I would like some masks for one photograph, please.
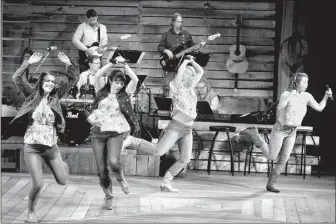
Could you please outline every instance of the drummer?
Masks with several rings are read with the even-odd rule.
[[[94,90],[95,92],[99,89],[97,85],[95,75],[100,68],[101,64],[100,59],[99,57],[89,57],[88,59],[89,65],[89,69],[81,73],[80,76],[79,80],[77,84],[78,90],[81,90],[81,87],[86,84],[92,85],[93,86],[95,90]],[[79,91],[77,94],[76,98],[78,98],[78,100],[81,96],[81,92],[83,91]]]

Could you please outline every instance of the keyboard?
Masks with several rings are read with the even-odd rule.
[[[231,117],[231,114],[219,114],[207,115],[203,115],[199,114],[196,118],[197,121],[214,121],[223,122],[230,121]]]

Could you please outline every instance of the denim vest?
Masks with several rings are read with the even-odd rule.
[[[17,88],[25,95],[26,99],[15,117],[10,124],[17,122],[22,122],[26,127],[31,120],[31,118],[26,119],[30,112],[34,111],[37,106],[39,102],[34,103],[36,97],[34,88],[23,76],[26,70],[29,66],[29,62],[25,61],[23,63],[13,76],[13,81]],[[54,113],[55,115],[55,125],[57,132],[63,133],[65,129],[65,120],[63,116],[62,109],[59,100],[61,98],[78,82],[79,76],[75,74],[75,67],[72,65],[70,65],[67,70],[68,81],[63,84],[56,89],[56,93],[51,96],[51,100],[48,104]]]
[[[118,101],[120,110],[126,119],[129,124],[131,128],[131,135],[135,136],[139,134],[140,129],[140,125],[132,107],[130,97],[126,92],[122,91],[116,95],[117,101]],[[107,97],[108,92],[107,94],[100,94],[96,99],[92,107],[91,112],[92,114],[93,110],[97,109],[100,102]]]

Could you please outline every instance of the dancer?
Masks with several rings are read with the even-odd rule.
[[[13,74],[13,81],[17,88],[23,93],[26,98],[16,116],[11,123],[16,122],[23,122],[27,127],[24,137],[24,158],[30,174],[32,178],[33,186],[29,193],[28,202],[27,222],[37,222],[35,213],[35,209],[39,195],[42,189],[43,185],[42,158],[53,173],[54,177],[58,184],[65,185],[69,173],[67,164],[62,160],[60,152],[57,145],[57,137],[56,132],[64,132],[65,122],[59,100],[65,94],[75,85],[79,78],[75,74],[75,68],[71,63],[69,59],[65,54],[60,52],[58,55],[59,60],[68,66],[67,73],[67,82],[58,87],[55,87],[55,76],[48,72],[46,73],[43,72],[34,87],[22,76],[29,66],[39,62],[43,56],[41,53],[35,53],[30,57],[28,61],[24,61],[20,68]]]
[[[219,101],[219,97],[216,92],[212,89],[207,79],[203,77],[197,85],[196,87],[197,97],[198,101],[204,101],[208,102],[211,108],[214,113],[218,113]]]
[[[252,141],[255,146],[261,149],[264,155],[267,159],[274,160],[280,155],[279,159],[268,180],[266,187],[267,191],[278,193],[281,191],[274,187],[276,181],[286,164],[295,143],[297,126],[300,126],[307,110],[307,105],[320,112],[325,108],[328,98],[332,96],[331,90],[325,92],[325,94],[321,102],[317,103],[311,94],[306,91],[308,84],[308,75],[304,73],[297,73],[294,77],[293,83],[291,88],[289,91],[285,91],[280,97],[279,103],[277,107],[277,116],[275,125],[274,125],[270,136],[269,145],[264,141],[258,133],[258,129],[254,127],[243,130],[239,135],[237,139],[237,142],[247,140]]]
[[[123,72],[119,70],[113,70],[109,75],[106,83],[103,88],[99,90],[97,97],[92,106],[92,112],[88,119],[88,120],[94,127],[92,132],[91,141],[98,169],[98,175],[100,180],[100,184],[105,194],[105,209],[112,210],[112,200],[113,196],[112,191],[112,184],[107,167],[109,164],[116,177],[116,178],[125,194],[130,194],[130,188],[124,176],[120,159],[123,143],[123,139],[130,134],[134,134],[138,131],[140,126],[134,113],[130,101],[130,95],[134,93],[138,82],[138,78],[132,69],[125,63],[125,59],[120,56],[114,59],[117,63],[124,63],[124,69],[131,79],[130,83],[125,87],[124,85],[126,78]],[[110,62],[102,68],[96,73],[96,79],[101,79],[103,74],[114,65]]]
[[[130,136],[124,141],[125,147],[131,147],[136,148],[148,154],[162,156],[174,146],[177,141],[180,153],[178,161],[173,164],[165,174],[160,186],[162,191],[174,192],[178,192],[178,189],[173,188],[171,184],[173,179],[187,164],[191,158],[193,137],[192,132],[193,122],[197,115],[196,111],[197,99],[195,88],[197,84],[203,75],[203,68],[195,62],[191,56],[187,56],[187,58],[183,61],[178,69],[176,77],[170,82],[170,93],[173,100],[173,105],[172,120],[167,127],[163,135],[157,144],[154,144],[147,141]]]

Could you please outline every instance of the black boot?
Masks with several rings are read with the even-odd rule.
[[[266,187],[267,191],[274,192],[274,193],[278,193],[281,191],[277,189],[274,186],[279,175],[275,172],[275,169],[273,169],[269,177],[268,182]]]

